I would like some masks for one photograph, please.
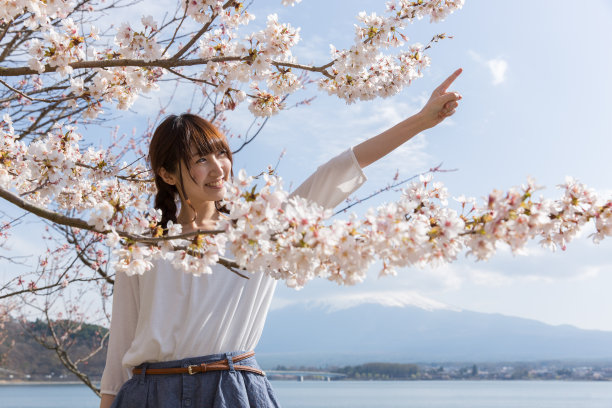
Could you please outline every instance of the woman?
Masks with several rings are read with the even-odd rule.
[[[101,384],[101,408],[114,407],[279,407],[269,383],[257,364],[252,352],[259,340],[276,282],[265,274],[255,274],[247,280],[232,273],[217,265],[209,275],[196,276],[175,271],[169,261],[156,261],[153,269],[141,276],[128,276],[118,272],[115,283],[111,331],[106,365]],[[168,117],[156,130],[151,143],[149,157],[158,190],[154,206],[162,210],[164,226],[170,221],[182,225],[183,232],[214,228],[224,210],[218,205],[224,194],[224,183],[232,175],[232,157],[226,139],[210,123],[194,115],[186,115]],[[420,112],[382,133],[337,156],[321,167],[293,193],[332,208],[344,200],[365,181],[362,168],[381,158],[423,130],[433,127],[455,112],[461,95],[446,90],[460,73],[460,68],[440,85]],[[177,215],[176,196],[182,204]]]

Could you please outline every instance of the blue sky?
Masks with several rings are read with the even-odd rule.
[[[425,43],[436,33],[444,32],[455,37],[436,44],[429,54],[433,63],[424,76],[394,98],[349,104],[310,88],[293,97],[293,102],[316,95],[310,106],[300,106],[272,118],[254,144],[236,157],[235,168],[245,168],[252,174],[275,162],[282,151],[287,151],[278,169],[287,186],[299,184],[320,164],[340,152],[416,113],[438,83],[459,66],[465,71],[452,87],[463,95],[460,108],[450,120],[418,136],[385,159],[366,168],[369,181],[355,194],[360,197],[388,183],[397,170],[406,177],[443,162],[445,167],[459,170],[435,176],[445,183],[452,195],[484,196],[494,188],[504,189],[523,183],[529,175],[547,188],[541,194],[553,198],[560,194],[554,187],[571,174],[607,197],[612,196],[611,128],[612,56],[610,25],[612,18],[612,4],[602,0],[579,3],[570,1],[505,2],[481,0],[467,0],[464,8],[437,25],[424,20],[416,22],[405,31],[412,41]],[[433,269],[405,269],[397,277],[378,279],[375,267],[364,284],[344,288],[325,281],[314,282],[299,292],[280,285],[272,307],[279,307],[294,302],[324,301],[332,307],[343,307],[350,303],[370,301],[472,310],[532,318],[552,324],[571,324],[582,328],[612,330],[612,297],[607,294],[612,285],[612,240],[593,245],[587,231],[564,252],[553,253],[531,244],[527,256],[513,256],[505,247],[488,263],[462,258],[453,264]],[[302,40],[293,53],[303,63],[329,61],[329,43],[339,48],[350,45],[358,11],[383,13],[385,1],[331,1],[305,0],[293,7],[283,8],[278,1],[256,1],[251,10],[257,17],[252,27],[264,26],[267,13],[278,12],[279,19],[301,27]],[[149,117],[169,93],[165,90],[141,99],[118,123],[125,132],[143,129]],[[229,115],[231,127],[237,131],[245,130],[252,118],[244,107]],[[361,214],[367,207],[398,198],[399,193],[390,191],[354,209]],[[161,13],[168,3],[151,5],[150,13]],[[171,106],[177,114],[183,110],[180,99]],[[106,137],[98,133],[93,139]]]

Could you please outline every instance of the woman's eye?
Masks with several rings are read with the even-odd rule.
[[[226,150],[220,150],[215,153],[215,155],[218,157],[223,157],[228,155],[226,154],[228,154]],[[207,162],[207,160],[205,156],[202,156],[196,160],[196,163],[203,163]]]

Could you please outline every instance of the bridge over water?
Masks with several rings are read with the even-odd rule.
[[[304,381],[304,377],[318,377],[325,380],[330,381],[332,379],[336,379],[343,378],[347,376],[346,374],[330,372],[316,371],[307,371],[285,370],[266,370],[265,372],[268,377],[273,376],[295,376],[299,382]]]

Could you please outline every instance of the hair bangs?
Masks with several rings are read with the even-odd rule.
[[[196,115],[186,114],[181,115],[183,130],[183,137],[181,141],[183,145],[181,150],[189,152],[189,157],[185,157],[184,161],[189,169],[191,162],[189,159],[195,156],[204,156],[221,151],[226,151],[231,161],[233,162],[230,148],[224,135],[213,125],[208,121]]]
[[[208,121],[201,118],[195,115],[189,115],[189,120],[185,122],[185,141],[189,144],[188,148],[192,155],[205,156],[223,150],[229,154],[231,160],[231,152],[225,136],[212,124]],[[182,116],[188,116],[186,114]]]
[[[188,139],[191,144],[190,149],[191,147],[193,153],[203,156],[223,150],[228,151],[229,147],[227,143],[226,138],[215,129],[210,126],[203,127],[197,126],[199,124],[192,124],[191,129],[188,131],[190,134]]]

